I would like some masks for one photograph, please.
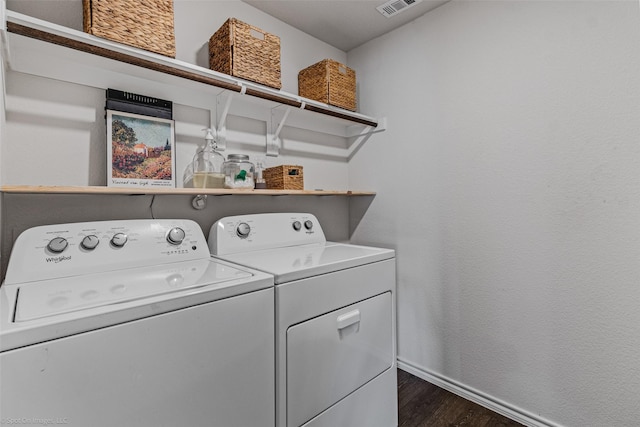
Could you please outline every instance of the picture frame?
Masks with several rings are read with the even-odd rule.
[[[106,110],[108,148],[107,153],[107,187],[131,187],[135,188],[154,187],[176,188],[175,129],[174,120],[112,110]]]

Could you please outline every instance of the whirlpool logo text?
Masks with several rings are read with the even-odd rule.
[[[46,262],[51,263],[59,263],[63,261],[66,261],[71,259],[71,256],[58,256],[56,257],[52,257],[46,258]]]

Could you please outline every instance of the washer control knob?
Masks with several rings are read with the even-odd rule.
[[[127,243],[128,237],[125,233],[116,233],[112,238],[111,240],[111,244],[116,247],[122,247]]]
[[[293,222],[292,226],[295,231],[300,231],[302,225],[299,220],[298,222],[297,220]]]
[[[68,242],[65,238],[59,237],[55,237],[57,238],[54,238],[48,243],[47,248],[50,251],[54,253],[60,253],[64,251],[67,247],[68,246]]]
[[[313,227],[313,222],[310,220],[306,220],[304,223],[304,225],[307,230],[311,230]]]
[[[80,244],[82,248],[88,250],[92,250],[96,248],[99,243],[99,238],[95,235],[86,235],[82,240]]]
[[[166,238],[167,242],[173,245],[180,245],[183,241],[185,237],[185,233],[184,230],[178,227],[175,227],[168,231]]]
[[[249,236],[251,229],[251,227],[246,223],[243,222],[239,224],[238,225],[236,229],[236,234],[241,238],[245,238]]]

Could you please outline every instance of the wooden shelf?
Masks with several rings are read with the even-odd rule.
[[[168,189],[164,188],[150,188],[140,189],[94,186],[45,186],[7,185],[0,187],[1,193],[24,194],[84,194],[88,195],[93,194],[98,195],[102,194],[121,195],[137,195],[141,194],[156,195],[205,195],[222,196],[227,195],[250,196],[370,196],[375,196],[376,192],[355,191],[313,190],[258,190],[236,189],[205,189],[183,188]]]

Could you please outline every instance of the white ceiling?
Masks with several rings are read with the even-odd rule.
[[[450,0],[424,0],[388,18],[379,13],[376,7],[387,2],[385,0],[242,0],[254,7],[310,35],[346,52],[368,41],[416,19],[427,12],[445,3]]]

